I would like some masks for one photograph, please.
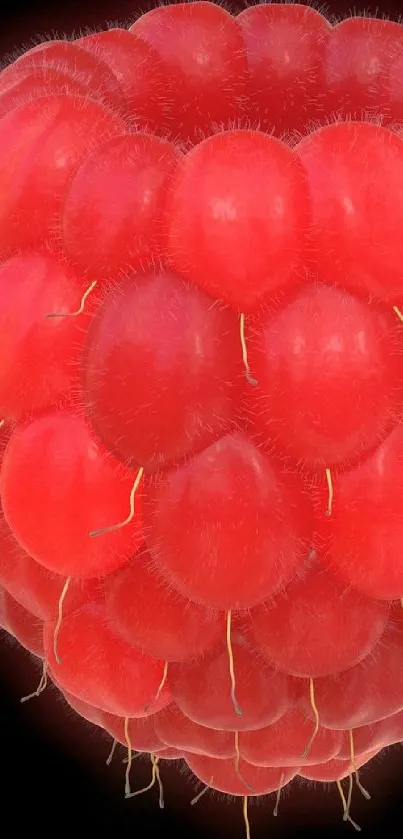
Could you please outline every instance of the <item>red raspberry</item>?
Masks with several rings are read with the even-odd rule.
[[[0,419],[1,425],[0,624],[44,662],[38,696],[50,676],[73,709],[127,747],[126,794],[130,798],[132,750],[150,752],[163,806],[159,762],[182,760],[206,786],[241,797],[248,831],[248,796],[277,793],[295,777],[338,783],[348,821],[353,775],[381,749],[402,738],[403,567],[401,545],[403,530],[402,375],[403,227],[402,25],[353,17],[333,26],[317,11],[294,4],[253,6],[234,17],[215,3],[194,2],[155,8],[128,26],[67,41],[53,40],[31,49],[0,73]],[[349,776],[347,800],[339,783]]]

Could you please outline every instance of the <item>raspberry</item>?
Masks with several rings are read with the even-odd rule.
[[[314,9],[291,4],[254,6],[235,16],[212,2],[193,2],[155,8],[127,27],[37,45],[0,72],[0,298],[0,499],[0,624],[43,663],[37,697],[51,679],[72,709],[127,748],[125,797],[146,791],[131,789],[132,751],[149,753],[162,807],[161,763],[181,761],[205,787],[192,804],[209,788],[241,797],[248,837],[248,797],[276,793],[276,814],[281,790],[295,778],[338,783],[345,819],[350,821],[353,776],[365,797],[357,770],[403,736],[403,566],[400,546],[403,532],[402,359],[403,252],[402,25],[354,16],[333,26]]]

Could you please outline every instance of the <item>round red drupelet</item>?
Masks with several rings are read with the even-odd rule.
[[[118,572],[105,580],[106,605],[109,616],[115,628],[127,642],[135,645],[151,656],[170,661],[179,661],[199,656],[223,638],[225,631],[224,616],[188,601],[166,584],[155,571],[151,557],[145,550],[139,553]]]
[[[334,500],[331,517],[325,515],[325,501],[322,497],[318,514],[317,528],[321,543],[320,554],[324,563],[347,584],[353,586],[365,595],[382,600],[396,600],[403,597],[403,558],[401,548],[403,532],[403,429],[399,424],[376,450],[354,468],[336,477],[334,481]]]
[[[312,471],[351,464],[376,445],[392,428],[401,415],[403,403],[403,378],[401,360],[403,345],[401,325],[394,313],[376,304],[370,305],[340,289],[311,282],[284,306],[273,311],[262,311],[251,323],[248,332],[248,359],[251,372],[259,384],[245,392],[246,416],[251,433],[263,446],[288,456],[293,464],[302,464]]]
[[[149,486],[144,509],[147,546],[158,569],[168,582],[189,599],[221,610],[249,608],[266,599],[274,592],[286,584],[308,555],[312,537],[310,498],[304,493],[299,477],[279,467],[257,449],[245,435],[238,432],[225,436],[180,467],[166,473]]]
[[[171,704],[153,717],[157,734],[166,745],[180,750],[222,759],[235,757],[235,732],[213,729],[197,724],[185,716],[175,704]]]
[[[33,76],[38,68],[48,68],[68,75],[71,79],[87,89],[86,97],[101,99],[105,104],[123,112],[123,91],[115,75],[107,64],[71,41],[51,40],[42,43],[27,51],[0,73],[0,84],[16,77],[19,73],[27,70],[33,72]]]
[[[101,711],[100,714],[101,724],[113,739],[125,746],[139,752],[149,752],[154,753],[158,750],[164,749],[164,743],[159,737],[155,730],[154,715],[141,718],[130,718],[128,721],[127,731],[128,737],[126,737],[126,723],[125,718]]]
[[[248,86],[248,115],[252,121],[257,121],[261,129],[280,136],[287,132],[304,132],[315,120],[323,119],[326,92],[322,76],[322,65],[331,28],[330,24],[316,9],[298,4],[255,4],[243,10],[236,19],[241,27],[248,61],[250,80]]]
[[[43,658],[45,654],[43,640],[43,622],[29,612],[8,593],[8,591],[0,586],[0,626],[10,634],[14,636],[19,643],[32,654],[38,657]]]
[[[58,615],[60,599],[67,581],[65,577],[50,571],[31,558],[24,550],[15,539],[6,522],[2,513],[0,513],[0,582],[18,603],[36,617],[43,621],[55,620]],[[87,601],[94,598],[99,599],[102,594],[101,583],[96,579],[85,580],[72,578],[69,583],[67,591],[63,600],[63,614],[73,611]]]
[[[300,163],[293,151],[279,140],[259,131],[233,130],[220,133],[202,142],[186,155],[173,180],[167,207],[167,257],[172,267],[182,275],[208,292],[212,297],[220,299],[242,311],[255,308],[266,297],[274,294],[293,284],[304,275],[304,262],[309,213],[308,186]]]
[[[352,736],[354,755],[360,755],[374,749],[382,749],[388,746],[401,742],[403,739],[403,711],[401,711],[371,725],[362,726],[351,730]],[[338,755],[338,759],[346,759],[351,757],[351,740],[350,733],[346,732],[343,736],[343,742]]]
[[[297,767],[327,761],[338,755],[342,743],[343,733],[320,727],[306,756],[304,752],[314,731],[312,721],[303,716],[297,708],[292,708],[277,721],[268,726],[257,730],[241,732],[239,738],[239,748],[241,756],[250,763],[260,766],[292,766]]]
[[[138,649],[128,644],[118,636],[109,622],[105,610],[101,605],[88,603],[63,618],[55,641],[56,623],[47,622],[44,627],[44,643],[46,656],[51,674],[60,687],[87,703],[117,716],[126,717],[144,717],[165,707],[172,700],[167,682],[158,698],[158,691],[163,679],[164,663],[145,655]],[[59,662],[55,658],[55,643]]]
[[[83,162],[71,180],[64,204],[62,216],[62,239],[67,256],[84,272],[99,280],[105,278],[113,280],[133,270],[144,270],[148,265],[157,263],[163,252],[162,246],[163,240],[162,219],[165,206],[165,199],[170,177],[180,159],[177,149],[166,141],[148,134],[137,133],[132,135],[115,137],[94,150]]]
[[[45,243],[57,246],[60,240],[59,217],[63,199],[73,172],[82,159],[97,145],[114,135],[124,133],[124,124],[120,117],[96,101],[64,95],[43,96],[14,109],[0,120],[0,178],[3,190],[0,211],[0,255],[2,259],[24,249],[33,249]]]
[[[245,381],[239,339],[239,330],[236,315],[226,308],[212,305],[207,295],[184,282],[170,271],[160,269],[126,279],[106,300],[94,321],[88,337],[88,349],[83,362],[83,395],[92,424],[107,448],[126,463],[152,471],[170,465],[207,446],[214,440],[235,427]]]
[[[314,687],[315,703],[318,711],[320,724],[325,727],[337,730],[345,730],[371,724],[403,710],[403,674],[401,663],[403,644],[403,620],[400,614],[401,608],[399,604],[384,633],[371,654],[354,667],[335,675],[314,679]],[[313,721],[314,715],[310,700],[309,683],[301,683],[301,693],[297,706]]]
[[[369,301],[375,298],[390,304],[398,303],[403,295],[403,240],[401,236],[403,221],[403,137],[383,127],[368,123],[350,121],[326,126],[312,133],[295,148],[307,175],[311,199],[312,217],[311,246],[311,266],[320,278],[331,285],[335,284],[359,294]]]
[[[393,114],[390,108],[387,88],[390,70],[396,57],[401,54],[403,47],[403,27],[396,22],[368,17],[355,16],[343,20],[333,27],[326,43],[322,66],[322,84],[326,92],[325,103],[325,111],[327,118],[334,112],[347,119],[379,118],[389,122]]]
[[[52,67],[40,66],[33,68],[24,68],[18,69],[14,64],[10,66],[14,73],[7,73],[4,77],[0,72],[0,118],[10,111],[26,102],[31,102],[36,98],[58,94],[66,94],[74,96],[84,96],[88,99],[88,88],[74,79],[66,72],[59,71]],[[97,90],[91,93],[91,99],[103,99],[97,95]]]
[[[351,759],[345,760],[334,759],[315,765],[303,766],[299,771],[299,776],[309,780],[327,783],[337,782],[351,775],[352,770]],[[368,763],[379,753],[380,749],[374,749],[358,757],[356,763],[356,769],[359,769]]]
[[[103,713],[100,709],[81,700],[63,689],[59,688],[64,699],[70,708],[72,708],[79,716],[96,725],[103,728]]]
[[[234,636],[232,644],[235,680],[235,693],[242,715],[236,712],[231,689],[230,666],[228,651],[223,643],[221,648],[198,660],[171,665],[169,672],[172,695],[182,713],[196,723],[218,730],[240,731],[261,728],[279,719],[289,708],[292,700],[290,685],[286,676],[270,667],[252,650]]]
[[[0,353],[2,360],[0,372],[0,416],[16,422],[55,406],[66,405],[78,388],[80,361],[87,330],[93,309],[94,297],[80,317],[53,317],[48,315],[67,315],[77,311],[88,284],[67,265],[46,253],[31,253],[12,257],[1,264],[0,269]]]
[[[148,44],[132,32],[119,28],[112,28],[105,31],[91,34],[76,40],[75,43],[106,63],[117,78],[125,100],[125,112],[137,129],[159,134],[166,132],[172,105],[171,104],[172,95],[165,72],[157,52]]]
[[[156,8],[140,16],[130,28],[132,34],[142,39],[157,52],[172,97],[170,112],[170,132],[172,137],[188,141],[198,141],[221,125],[226,125],[244,115],[244,99],[246,91],[247,61],[241,31],[237,22],[227,11],[214,3],[200,2],[196,3],[182,3]]]
[[[231,795],[242,796],[258,796],[274,792],[288,784],[297,773],[295,767],[267,768],[253,766],[243,759],[239,760],[239,767],[235,766],[235,760],[218,760],[214,758],[185,752],[184,756],[188,766],[198,779],[211,788]]]
[[[125,521],[130,512],[130,497],[136,475],[123,467],[100,445],[85,420],[68,412],[56,411],[44,415],[16,430],[9,443],[3,461],[0,479],[2,504],[5,517],[16,539],[29,554],[46,568],[67,577],[96,577],[104,575],[123,565],[138,548],[142,541],[141,491],[136,495],[133,519],[121,528],[94,536],[89,535],[94,531],[112,526]]]
[[[352,667],[369,655],[383,633],[389,617],[389,604],[365,596],[349,588],[329,571],[319,564],[314,564],[303,577],[291,582],[287,588],[272,601],[256,606],[250,613],[252,638],[260,651],[271,664],[288,674],[300,677],[314,677],[331,675]]]

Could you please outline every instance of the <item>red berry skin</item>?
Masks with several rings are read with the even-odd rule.
[[[394,21],[355,16],[343,20],[333,27],[327,42],[322,66],[323,86],[326,92],[326,110],[329,115],[333,112],[347,119],[361,119],[380,116],[385,122],[390,122],[394,115],[390,107],[388,91],[391,68],[403,49],[403,27]]]
[[[326,503],[321,492],[318,508],[318,525],[320,552],[323,561],[346,585],[353,586],[365,595],[382,600],[397,600],[403,597],[403,560],[401,547],[403,534],[403,429],[399,424],[376,450],[352,469],[337,476],[334,506],[330,517],[325,516]]]
[[[268,295],[272,295],[295,282],[297,277],[303,276],[303,263],[309,214],[308,188],[300,163],[291,149],[277,139],[256,131],[235,130],[221,133],[207,139],[186,155],[174,178],[167,206],[168,252],[169,263],[180,274],[198,285],[214,297],[222,300],[241,311],[253,309]]]
[[[80,317],[46,317],[53,314],[69,314],[77,310],[88,283],[72,271],[70,266],[46,253],[32,253],[12,257],[0,264],[0,293],[2,304],[0,310],[0,353],[2,360],[0,371],[0,416],[16,422],[52,407],[60,407],[67,404],[78,389],[80,360],[86,334],[86,327],[92,315],[87,311]]]
[[[45,623],[44,628],[44,645],[50,672],[61,687],[84,701],[102,710],[121,717],[142,717],[154,711],[162,710],[172,699],[167,684],[151,711],[152,705],[162,680],[164,667],[162,662],[144,655],[140,650],[128,644],[116,634],[109,622],[102,605],[89,603],[64,618],[57,636],[57,661],[55,655],[55,623]]]
[[[332,27],[320,13],[308,6],[290,3],[253,5],[243,10],[236,19],[241,27],[246,49],[250,74],[247,111],[253,123],[257,121],[259,128],[280,137],[285,133],[306,131],[315,120],[323,119],[326,91],[322,77],[322,66],[329,37]]]
[[[66,578],[52,572],[45,568],[30,557],[16,541],[1,512],[0,517],[0,583],[18,603],[33,615],[43,621],[55,620],[58,615],[60,597],[66,583]],[[71,579],[63,603],[63,615],[67,614],[80,606],[87,600],[100,595],[100,585],[98,580]]]
[[[0,177],[2,184],[2,199],[0,209],[0,257],[4,259],[18,251],[35,248],[46,243],[55,246],[59,241],[59,215],[72,173],[78,164],[94,146],[114,135],[124,133],[124,124],[119,117],[99,103],[79,97],[55,95],[40,98],[24,104],[13,110],[0,120]],[[20,188],[15,189],[17,181]]]
[[[248,69],[241,30],[232,16],[218,5],[208,2],[180,3],[156,8],[139,17],[130,28],[130,32],[143,40],[154,49],[160,58],[163,72],[168,82],[171,97],[170,132],[173,138],[196,142],[212,132],[216,126],[227,125],[243,115],[243,100]]]
[[[157,263],[163,256],[163,240],[162,221],[169,178],[180,159],[179,153],[173,144],[148,134],[136,133],[132,135],[116,137],[104,143],[87,156],[72,178],[63,208],[61,230],[64,247],[67,255],[81,271],[99,280],[108,279],[112,282],[131,271],[144,270],[148,265]]]
[[[402,741],[403,737],[403,710],[373,724],[359,727],[352,730],[354,750],[355,755],[360,755],[365,753],[374,749],[378,750]],[[343,739],[343,743],[338,756],[339,759],[348,759],[351,755],[351,743],[349,732],[345,732]]]
[[[130,493],[135,477],[102,448],[84,419],[69,412],[56,411],[42,415],[29,424],[18,427],[8,445],[3,461],[0,479],[3,509],[7,521],[16,538],[28,553],[48,569],[64,576],[89,577],[103,576],[123,565],[138,548],[142,541],[141,492],[137,497],[134,519],[123,528],[92,538],[90,532],[124,521],[128,513]]]
[[[390,115],[391,125],[397,124],[397,129],[400,134],[400,125],[403,121],[403,56],[400,51],[390,66],[388,76],[386,82],[386,89],[385,96],[387,103],[387,111]]]
[[[36,72],[39,68],[53,70],[64,73],[74,81],[86,88],[91,98],[100,99],[106,105],[115,109],[121,109],[122,90],[115,75],[105,63],[72,42],[59,40],[51,40],[38,45],[27,51],[12,64],[4,69],[0,75],[0,82],[15,78],[17,74],[26,71]]]
[[[308,765],[326,761],[338,756],[343,738],[343,732],[333,731],[320,727],[318,732],[307,755],[302,756],[312,734],[312,721],[305,718],[298,709],[292,708],[277,721],[268,726],[257,730],[241,732],[239,738],[239,748],[242,757],[250,763],[260,766],[295,766]]]
[[[158,54],[150,45],[130,31],[119,28],[112,28],[102,32],[97,32],[79,39],[74,43],[93,54],[107,64],[117,78],[125,100],[125,113],[131,124],[138,130],[146,130],[158,134],[165,133],[169,119],[172,95]]]
[[[88,97],[88,89],[84,84],[79,82],[66,72],[63,72],[52,67],[43,66],[33,67],[23,67],[19,69],[14,64],[0,74],[0,117],[4,116],[10,111],[26,102],[31,102],[37,98],[58,94]],[[95,91],[90,97],[96,100],[103,97],[97,97]]]
[[[35,616],[30,613],[11,596],[8,591],[0,586],[0,627],[16,638],[19,643],[26,649],[34,655],[40,658],[44,658],[43,631],[43,622]]]
[[[103,712],[98,708],[87,703],[64,690],[62,691],[60,687],[53,678],[54,684],[58,686],[64,699],[67,703],[78,715],[97,726],[103,727],[102,718]]]
[[[199,656],[220,641],[225,631],[223,616],[195,604],[191,603],[167,586],[155,572],[151,557],[144,551],[134,557],[132,561],[105,581],[106,601],[108,613],[116,629],[129,642],[140,648],[149,655],[169,661],[180,661]]]
[[[325,468],[344,467],[356,462],[386,436],[401,416],[403,401],[403,382],[401,355],[403,347],[401,325],[392,311],[374,303],[370,304],[336,287],[314,282],[308,284],[285,305],[269,310],[262,309],[248,324],[248,359],[252,375],[257,379],[258,385],[245,391],[246,416],[250,433],[265,449],[289,458],[292,465],[301,464],[309,470],[324,472]]]
[[[164,748],[155,752],[155,757],[158,757],[159,760],[164,760],[168,761],[177,760],[181,760],[185,757],[180,751],[174,748]]]
[[[162,740],[169,746],[185,751],[217,758],[226,758],[235,757],[235,731],[212,729],[194,722],[185,716],[173,702],[166,708],[154,716],[155,730]]]
[[[325,783],[335,783],[351,775],[351,758],[344,760],[340,760],[336,758],[326,762],[310,766],[304,766],[299,769],[299,776],[308,780],[317,781]],[[360,768],[370,761],[380,750],[374,749],[358,757],[355,763],[356,769]]]
[[[198,660],[172,664],[170,668],[170,682],[173,698],[184,715],[197,724],[221,731],[243,731],[259,729],[276,721],[289,709],[292,699],[290,682],[284,674],[266,665],[254,650],[248,647],[245,643],[233,638],[234,671],[236,675],[236,696],[243,716],[237,715],[232,697],[230,675],[228,663],[228,652],[223,642],[217,649]]]
[[[134,467],[142,466],[149,472],[180,462],[187,456],[207,446],[214,440],[236,427],[245,380],[239,344],[239,328],[235,313],[222,306],[212,306],[209,297],[168,270],[157,270],[127,278],[105,301],[90,329],[82,376],[84,399],[92,425],[108,449],[127,464]]]
[[[364,122],[341,122],[320,129],[312,133],[295,148],[308,178],[312,208],[312,268],[324,282],[338,285],[362,296],[368,301],[375,298],[391,304],[400,300],[403,294],[403,240],[401,233],[403,222],[403,138],[388,129]]]
[[[397,713],[403,709],[403,677],[401,663],[403,644],[403,624],[400,603],[392,615],[388,625],[372,653],[356,666],[333,676],[319,677],[314,680],[315,702],[319,711],[321,726],[335,730],[345,730],[371,724]],[[301,680],[300,696],[298,700],[298,706],[307,717],[314,719],[310,698],[308,681]]]
[[[130,718],[128,722],[128,739],[133,750],[141,752],[155,752],[164,748],[164,744],[155,731],[155,721],[156,715],[152,714],[150,717]],[[101,711],[100,716],[101,724],[110,735],[115,740],[128,748],[128,744],[125,729],[125,718]]]
[[[389,604],[365,597],[348,587],[317,562],[300,579],[292,581],[284,592],[274,598],[272,602],[263,603],[251,610],[250,615],[252,636],[258,648],[270,664],[288,674],[300,677],[326,676],[349,669],[369,655],[384,631],[389,615]]]
[[[309,499],[304,496],[300,482],[295,475],[281,470],[255,448],[245,435],[237,433],[223,437],[184,465],[166,473],[151,485],[145,502],[145,530],[148,547],[157,567],[168,582],[190,599],[220,610],[246,609],[266,599],[274,592],[286,584],[308,555],[312,535]]]
[[[275,792],[278,788],[284,786],[298,773],[293,767],[289,768],[256,767],[241,759],[237,768],[234,760],[217,759],[204,756],[185,753],[186,763],[199,780],[215,789],[230,795],[241,796],[254,796],[265,795],[271,792]]]

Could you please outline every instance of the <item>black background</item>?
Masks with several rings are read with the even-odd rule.
[[[75,833],[80,837],[85,833],[90,835],[123,834],[132,837],[147,834],[158,836],[169,832],[177,839],[184,837],[230,837],[236,839],[245,836],[240,800],[230,800],[218,794],[208,793],[194,809],[188,804],[195,793],[195,782],[178,764],[162,765],[162,772],[166,804],[164,812],[159,810],[156,789],[132,801],[124,800],[124,748],[120,747],[111,766],[104,765],[112,742],[108,737],[70,711],[53,688],[27,704],[20,705],[19,698],[35,689],[40,675],[38,664],[15,643],[2,635],[0,643],[0,765],[3,771],[1,805],[1,827],[7,834],[48,836]],[[38,36],[71,34],[91,26],[101,28],[111,23],[132,21],[138,13],[153,6],[153,2],[137,4],[131,0],[75,0],[23,3],[18,0],[0,0],[0,55],[3,59],[36,41]],[[264,837],[345,836],[354,834],[353,828],[342,821],[342,809],[336,786],[294,783],[284,795],[277,820],[272,817],[273,797],[250,803],[251,839]],[[373,797],[368,803],[356,792],[353,799],[352,814],[367,836],[384,834],[390,839],[402,836],[403,750],[399,745],[387,751],[360,773],[362,779]],[[144,757],[133,763],[132,788],[139,788],[149,782],[152,773],[149,761]],[[399,3],[385,2],[358,7],[359,12],[386,14],[397,20]],[[335,15],[347,15],[351,4],[334,0],[320,8]]]

